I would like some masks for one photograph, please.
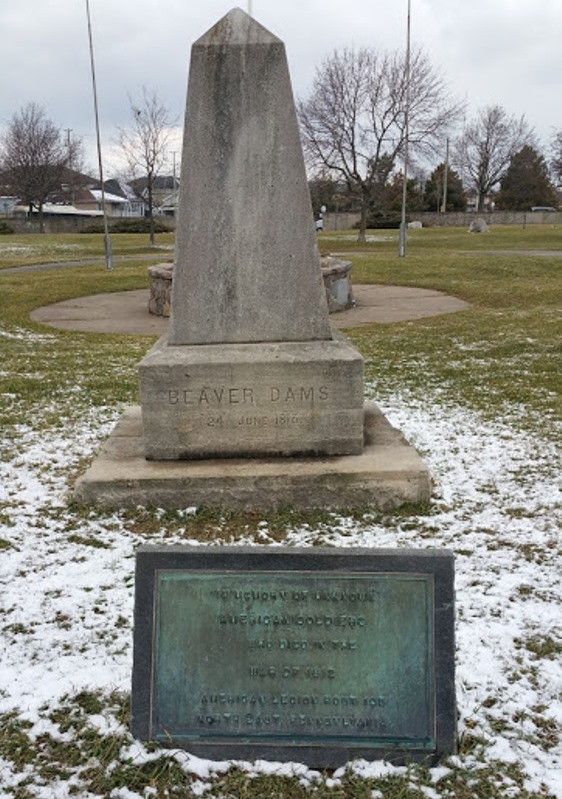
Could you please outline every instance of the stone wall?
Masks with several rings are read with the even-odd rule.
[[[408,212],[408,219],[412,221],[417,220],[421,221],[424,227],[468,227],[475,218],[482,218],[488,226],[501,225],[517,225],[521,226],[541,224],[556,225],[562,224],[562,212],[527,212],[496,211],[487,213],[467,212],[452,212],[444,214],[433,212]],[[357,212],[336,213],[324,213],[324,231],[331,231],[352,229],[359,221],[361,215]]]
[[[413,213],[409,215],[412,220],[417,219],[421,220],[424,226],[455,226],[468,228],[475,218],[482,218],[488,226],[507,225],[517,225],[521,226],[542,224],[555,225],[562,224],[562,212],[533,212],[495,211],[484,213],[473,212],[467,213],[452,213],[442,214],[434,212]]]
[[[338,213],[326,213],[323,215],[324,229],[326,231],[349,230],[360,221],[360,212],[340,212]]]
[[[541,224],[556,225],[562,224],[562,212],[522,212],[497,211],[490,213],[468,213],[452,212],[445,214],[434,212],[408,213],[409,221],[420,220],[424,227],[469,227],[471,222],[478,217],[483,218],[489,226],[500,225],[517,225],[521,226]],[[79,232],[93,222],[94,218],[84,217],[51,217],[45,216],[45,231],[49,233],[68,233]],[[357,212],[324,213],[324,231],[338,231],[352,229],[359,221],[361,215]],[[4,220],[18,233],[39,233],[39,220],[20,217],[5,217],[0,217]],[[166,223],[173,230],[176,220],[167,216]]]
[[[49,217],[47,214],[44,218],[44,231],[47,233],[75,233],[80,232],[86,227],[92,224],[98,217],[69,216],[65,217]],[[40,224],[38,218],[35,217],[31,218],[23,217],[0,217],[4,221],[11,226],[16,233],[40,233]]]
[[[94,217],[82,216],[54,216],[44,215],[44,232],[49,233],[77,233],[94,224],[103,226],[103,218],[99,215]],[[0,221],[4,221],[12,227],[16,233],[39,233],[41,228],[37,216],[30,218],[23,216],[12,217],[6,216],[0,216]],[[134,217],[116,217],[108,219],[108,226],[111,233],[112,226],[127,221],[139,221]],[[175,226],[175,220],[171,217],[157,217],[157,222],[164,221],[167,227],[172,231]]]

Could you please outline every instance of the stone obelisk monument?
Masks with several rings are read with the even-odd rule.
[[[330,327],[309,194],[284,44],[238,7],[227,14],[192,46],[184,136],[170,330],[140,364],[140,383],[146,459],[169,460],[234,457],[355,454],[363,450],[363,380],[361,355],[342,337],[334,338]]]
[[[430,476],[420,457],[375,407],[364,408],[363,362],[359,353],[344,338],[331,332],[298,128],[283,43],[244,12],[235,8],[193,45],[188,90],[169,333],[142,360],[139,367],[141,406],[128,408],[86,474],[77,481],[74,499],[107,507],[147,505],[172,508],[205,505],[228,508],[333,507],[375,506],[385,509],[430,499]]]

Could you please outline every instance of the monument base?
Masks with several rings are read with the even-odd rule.
[[[363,359],[359,352],[339,333],[333,339],[319,341],[169,346],[166,336],[161,338],[138,365],[143,425],[144,457],[154,461],[229,458],[254,458],[288,456],[325,456],[359,454],[363,451]]]
[[[149,461],[145,459],[141,411],[137,406],[127,409],[89,469],[76,483],[74,497],[75,502],[109,508],[134,507],[140,505],[177,509],[195,506],[208,506],[236,510],[260,509],[271,510],[286,507],[305,509],[322,508],[340,510],[363,507],[386,510],[429,501],[431,489],[430,473],[418,453],[388,421],[373,403],[365,405],[364,419],[365,447],[360,455],[290,458],[217,459],[186,461]]]

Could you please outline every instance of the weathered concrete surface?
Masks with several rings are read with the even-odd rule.
[[[277,341],[329,340],[331,335],[308,188],[284,44],[239,8],[232,10],[192,46],[185,124],[180,193],[176,233],[176,254],[169,341],[171,345]]]
[[[162,338],[140,363],[139,375],[146,458],[153,460],[229,457],[359,454],[363,447],[363,358],[345,338],[340,335],[334,340],[318,342],[269,342],[258,344],[236,344],[181,346],[169,346]]]
[[[181,508],[204,505],[229,509],[324,508],[343,509],[355,507],[395,508],[408,503],[428,502],[431,491],[431,479],[427,468],[418,454],[390,424],[374,405],[365,406],[365,447],[361,455],[318,458],[264,458],[153,462],[145,460],[140,407],[127,410],[87,472],[76,484],[74,499],[80,503],[112,508],[152,505],[165,508]]]
[[[59,329],[140,335],[163,335],[168,328],[169,320],[147,312],[148,293],[146,289],[129,291],[106,293],[77,298],[34,309],[30,315],[31,319]],[[351,308],[329,316],[332,328],[350,328],[372,324],[382,324],[412,320],[465,310],[470,307],[467,302],[439,291],[414,287],[353,284],[353,294],[355,305]]]

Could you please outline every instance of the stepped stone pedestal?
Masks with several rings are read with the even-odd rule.
[[[137,415],[126,417],[127,436],[115,430],[100,460],[76,486],[76,499],[102,504],[213,505],[228,507],[350,507],[354,505],[392,506],[429,499],[429,474],[417,454],[398,436],[386,450],[372,434],[372,415],[365,417],[362,356],[346,339],[332,333],[286,56],[282,42],[240,9],[233,9],[193,45],[188,87],[169,332],[142,360],[139,367],[142,433]]]
[[[150,461],[145,458],[143,430],[140,406],[131,407],[124,414],[92,465],[76,486],[75,501],[107,508],[152,506],[175,509],[204,505],[232,510],[258,509],[266,511],[290,507],[302,509],[326,508],[331,509],[373,508],[389,510],[408,504],[426,503],[430,495],[431,483],[429,473],[420,456],[387,420],[373,403],[364,408],[364,447],[360,455],[321,457],[268,457],[170,461]]]

